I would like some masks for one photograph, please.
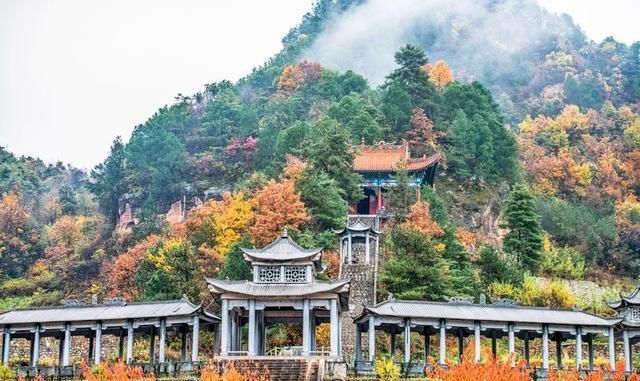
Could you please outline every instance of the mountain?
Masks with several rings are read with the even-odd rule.
[[[439,153],[443,157],[435,183],[437,193],[425,188],[421,207],[403,217],[410,228],[412,219],[429,220],[429,245],[449,271],[438,298],[461,292],[474,296],[483,291],[497,297],[515,297],[526,290],[527,279],[503,275],[526,271],[539,276],[592,280],[617,288],[640,269],[640,54],[640,43],[628,46],[609,38],[599,43],[589,41],[569,17],[550,14],[532,0],[396,1],[319,0],[309,14],[283,38],[283,50],[237,83],[225,81],[205,85],[201,93],[178,97],[135,128],[127,143],[115,138],[110,155],[88,175],[64,166],[48,167],[31,158],[17,158],[2,150],[1,169],[13,180],[0,183],[1,202],[0,244],[4,283],[0,287],[5,306],[44,303],[60,296],[119,295],[140,299],[180,297],[184,292],[193,298],[208,297],[197,280],[201,274],[216,275],[240,244],[262,244],[287,224],[302,244],[334,247],[332,229],[343,224],[348,204],[358,200],[360,179],[351,169],[354,143],[397,142],[407,138],[415,155]],[[533,234],[535,263],[522,264],[519,251],[501,243],[510,221],[503,221],[503,204],[516,183],[525,183],[517,193],[533,206],[543,234]],[[389,256],[401,248],[393,237],[415,237],[400,233],[389,235]],[[167,224],[166,213],[172,221],[186,219],[185,223]]]

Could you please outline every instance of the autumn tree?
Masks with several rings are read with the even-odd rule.
[[[410,122],[411,128],[407,131],[405,136],[408,143],[414,156],[420,156],[434,151],[435,147],[435,135],[433,129],[433,123],[425,113],[424,110],[418,107],[414,109]]]
[[[435,87],[438,91],[442,91],[446,86],[448,84],[454,80],[453,75],[447,64],[442,60],[438,60],[433,66],[429,68],[428,74],[429,76],[429,80]]]
[[[276,89],[278,94],[285,96],[289,96],[297,90],[304,84],[305,78],[304,72],[302,70],[298,65],[287,65],[283,70],[280,76],[277,81]]]
[[[406,221],[401,226],[404,228],[409,228],[414,229],[429,237],[440,237],[444,235],[444,230],[431,218],[429,202],[425,201],[419,201],[410,206],[410,210]]]
[[[108,295],[115,297],[120,296],[131,301],[135,300],[138,296],[139,290],[135,281],[135,276],[146,255],[149,250],[157,245],[161,238],[156,235],[150,235],[143,240],[137,243],[126,251],[116,257],[112,263],[106,265],[103,270],[104,282]]]
[[[39,232],[33,219],[23,207],[17,194],[13,193],[5,193],[0,201],[0,267],[4,276],[14,277],[22,275],[33,262],[37,259],[41,252],[39,244]]]
[[[260,190],[256,193],[255,198],[256,205],[253,224],[249,228],[253,243],[257,245],[264,245],[269,243],[278,237],[286,227],[296,229],[309,220],[307,212],[298,192],[295,190],[295,186],[293,180],[285,180],[278,182],[271,180]]]
[[[503,215],[505,223],[504,226],[509,230],[504,239],[504,250],[507,252],[517,256],[518,260],[524,268],[535,273],[539,268],[542,257],[543,235],[540,223],[540,217],[536,211],[534,197],[526,186],[522,184],[516,184],[506,201],[504,206]]]

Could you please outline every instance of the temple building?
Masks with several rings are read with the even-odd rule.
[[[214,296],[221,301],[221,356],[253,356],[266,354],[268,350],[266,332],[268,326],[277,323],[295,324],[301,326],[302,338],[302,347],[300,353],[293,353],[305,356],[326,355],[336,358],[341,356],[341,316],[349,308],[348,304],[350,288],[350,280],[326,281],[315,280],[316,275],[324,269],[321,260],[322,249],[304,249],[291,239],[286,232],[270,244],[260,249],[243,248],[244,258],[253,269],[253,281],[236,281],[207,278],[208,288]],[[316,347],[316,327],[322,323],[330,323],[330,347],[327,352]],[[242,326],[247,326],[248,330],[243,330]]]
[[[620,300],[614,302],[608,303],[609,307],[615,310],[620,320],[621,318],[620,329],[623,342],[625,364],[625,369],[627,372],[631,371],[633,366],[632,361],[633,356],[632,351],[633,345],[640,341],[640,288],[636,288],[629,296],[620,295]]]
[[[375,145],[367,145],[363,142],[359,147],[354,162],[354,170],[363,177],[364,198],[352,207],[357,215],[371,215],[384,214],[388,204],[385,194],[388,189],[396,185],[395,174],[400,166],[404,166],[410,175],[411,185],[418,189],[424,184],[433,185],[437,165],[441,158],[439,154],[414,158],[410,156],[409,147],[407,142],[397,145],[381,142]]]

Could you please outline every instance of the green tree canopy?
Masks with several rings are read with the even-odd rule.
[[[515,255],[524,268],[534,273],[538,270],[542,259],[543,233],[540,223],[540,217],[536,212],[534,197],[525,184],[516,184],[507,199],[503,211],[504,225],[509,231],[504,238],[504,248],[505,252]]]

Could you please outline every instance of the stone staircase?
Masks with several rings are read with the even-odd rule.
[[[319,367],[320,359],[306,358],[293,358],[271,357],[259,357],[255,358],[247,359],[236,358],[232,360],[220,360],[223,361],[232,361],[236,369],[240,371],[244,371],[261,372],[268,371],[270,380],[277,381],[318,381]]]

